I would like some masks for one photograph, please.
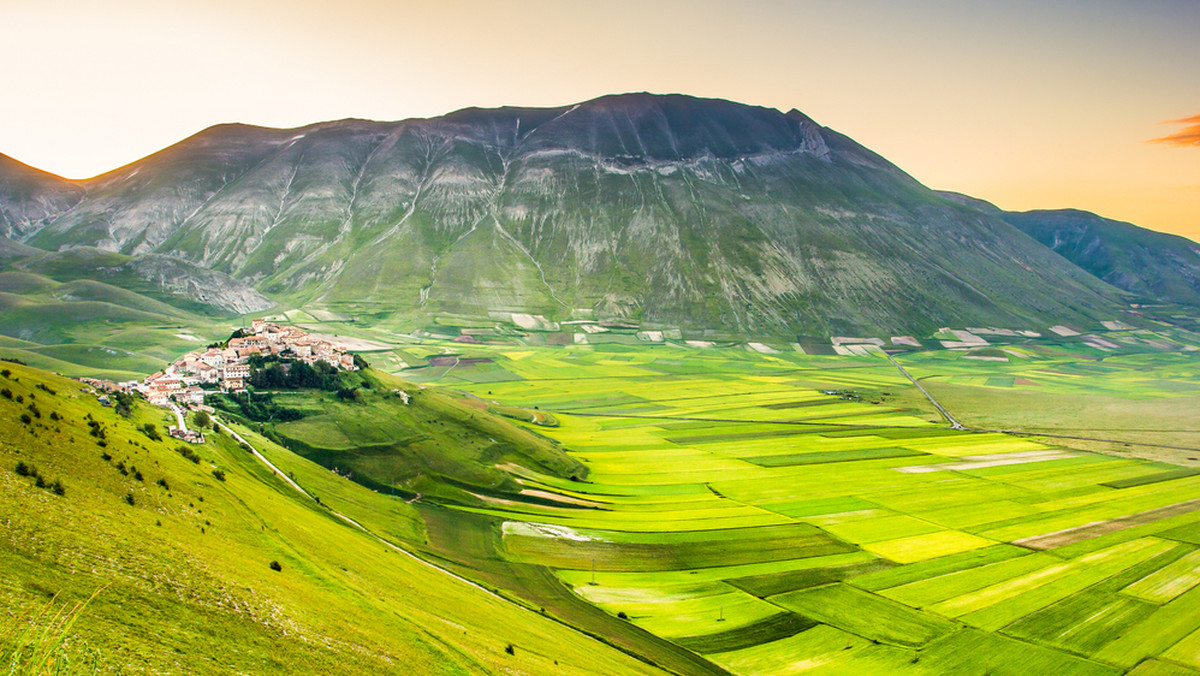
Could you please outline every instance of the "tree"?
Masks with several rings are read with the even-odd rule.
[[[113,394],[116,401],[114,409],[120,416],[128,418],[132,414],[133,400],[133,396],[126,392],[118,391]]]
[[[196,426],[202,429],[205,429],[213,425],[212,417],[205,411],[200,411],[195,414],[194,422]]]

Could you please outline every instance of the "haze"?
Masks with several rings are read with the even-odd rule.
[[[553,106],[626,91],[678,92],[800,111],[879,152],[931,187],[961,191],[1012,209],[1075,207],[1200,239],[1200,152],[1196,129],[1200,98],[1194,75],[1200,54],[1200,4],[1185,0],[1150,2],[855,2],[559,1],[406,3],[363,0],[241,3],[223,0],[60,2],[7,0],[0,16],[0,49],[6,105],[0,108],[0,151],[39,168],[76,179],[96,175],[160,149],[212,124],[233,121],[285,127],[350,116],[386,120],[437,115],[467,106]]]

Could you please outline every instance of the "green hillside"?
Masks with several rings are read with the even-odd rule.
[[[573,673],[588,674],[651,673],[650,667],[547,618],[467,584],[388,547],[294,491],[226,434],[211,433],[203,446],[150,438],[141,425],[165,434],[163,410],[137,405],[131,418],[122,417],[71,381],[16,364],[4,364],[0,387],[0,523],[6,524],[0,566],[5,572],[0,590],[0,664],[17,668],[41,649],[77,668],[94,662],[103,671],[173,673]],[[287,471],[320,490],[323,503],[353,515],[371,528],[386,521],[388,535],[420,539],[422,528],[412,507],[337,477],[251,434],[249,438],[275,456],[288,455]],[[24,628],[49,625],[53,614],[89,598],[62,641],[34,632],[36,646],[14,646]]]
[[[502,495],[516,497],[521,488],[501,466],[511,464],[565,479],[583,480],[588,470],[556,444],[487,411],[483,401],[435,388],[425,388],[373,369],[336,375],[337,384],[326,390],[312,389],[286,390],[254,388],[246,395],[216,397],[215,406],[300,455],[372,489],[403,496],[478,505],[489,496]]]
[[[1108,283],[1149,300],[1158,300],[1200,306],[1200,244],[1179,236],[1147,230],[1132,224],[1104,218],[1088,212],[1070,209],[1003,213],[1003,218],[1072,262]]]

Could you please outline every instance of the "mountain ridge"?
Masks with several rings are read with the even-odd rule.
[[[1080,208],[1040,209],[1021,212],[1005,211],[987,201],[955,193],[942,192],[946,198],[998,216],[1101,280],[1148,300],[1200,305],[1200,244],[1181,236],[1152,230],[1127,222],[1110,219]]]
[[[1123,311],[1124,296],[1055,256],[999,218],[949,202],[874,152],[794,110],[788,112],[713,99],[642,93],[610,96],[558,108],[463,109],[441,117],[387,122],[344,120],[281,130],[234,124],[209,128],[153,155],[87,181],[83,200],[19,237],[27,244],[49,250],[85,245],[132,255],[164,253],[232,276],[281,301],[344,311],[411,328],[436,315],[490,317],[496,313],[525,312],[563,318],[576,314],[692,329],[781,335],[930,330],[949,324],[1031,325],[1110,318]]]

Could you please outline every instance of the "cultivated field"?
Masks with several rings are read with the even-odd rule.
[[[693,349],[605,344],[560,348],[468,347],[461,354],[490,360],[424,368],[425,377],[502,405],[551,414],[558,426],[530,428],[563,444],[590,472],[585,483],[559,479],[512,467],[536,502],[498,501],[454,508],[499,542],[492,553],[514,570],[547,569],[574,595],[611,616],[739,674],[840,673],[1200,674],[1200,476],[1186,468],[1188,451],[1122,446],[1131,455],[1150,453],[1173,463],[1089,452],[1084,442],[948,429],[890,363],[879,357],[824,357],[730,349]],[[1177,411],[1197,393],[1199,359],[1190,353],[1119,353],[1048,346],[1001,352],[1008,360],[964,360],[964,353],[940,351],[899,357],[934,393],[950,393],[947,407],[967,421],[1001,427],[1000,412],[1021,410],[1019,399],[1008,399],[998,413],[986,410],[989,393],[1031,390],[1045,397],[1102,396],[1115,400],[1152,401]],[[1077,431],[1094,421],[1035,410],[1004,429],[1043,419]],[[1197,429],[1194,407],[1174,427]],[[439,526],[430,520],[431,540],[438,541]]]

